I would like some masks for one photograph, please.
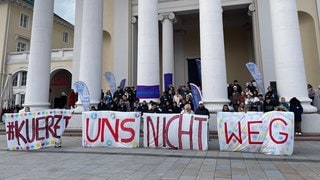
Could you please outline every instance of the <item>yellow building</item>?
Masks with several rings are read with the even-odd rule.
[[[14,103],[20,105],[24,104],[28,66],[28,62],[30,46],[33,15],[33,3],[25,0],[20,0],[16,1],[0,1],[0,62],[1,74],[0,78],[1,86],[2,88],[8,74],[13,74]],[[59,97],[62,91],[69,92],[71,85],[71,80],[73,48],[73,40],[74,26],[57,15],[54,15],[54,21],[52,37],[52,43],[51,76],[50,101],[54,102],[54,98]],[[55,105],[52,102],[52,107]]]

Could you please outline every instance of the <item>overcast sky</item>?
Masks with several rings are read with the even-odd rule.
[[[55,0],[54,7],[54,13],[61,17],[69,22],[74,25],[75,19],[75,0]]]

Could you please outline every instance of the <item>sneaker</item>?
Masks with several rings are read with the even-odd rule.
[[[298,135],[298,132],[295,132],[295,135]]]
[[[301,136],[303,134],[300,132],[298,132],[298,135]]]
[[[55,148],[61,148],[61,145],[55,145]]]

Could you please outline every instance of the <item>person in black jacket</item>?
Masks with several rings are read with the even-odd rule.
[[[302,135],[301,128],[301,124],[302,118],[303,108],[300,101],[295,97],[291,98],[289,102],[290,104],[289,111],[294,113],[295,130],[295,134],[298,135]]]
[[[210,117],[210,115],[209,111],[204,105],[203,101],[199,101],[199,106],[195,112],[195,114],[202,115],[207,115],[209,120]]]

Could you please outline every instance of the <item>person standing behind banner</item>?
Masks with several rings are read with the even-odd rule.
[[[30,107],[29,106],[25,106],[24,111],[25,112],[30,112]]]
[[[279,106],[277,108],[278,110],[280,105],[280,109],[286,108],[283,110],[285,111],[289,111],[289,105],[286,101],[285,97],[281,97],[280,100]]]
[[[311,105],[313,105],[314,98],[316,94],[316,93],[311,84],[308,84],[307,87],[308,93],[308,97],[312,100]]]
[[[267,96],[266,95],[265,100],[263,104],[263,112],[265,112],[274,111],[276,106],[273,102],[272,103],[271,97]]]
[[[208,118],[207,123],[207,137],[210,142],[209,133],[209,121],[210,115],[209,111],[204,105],[203,101],[199,101],[199,106],[195,112],[195,114],[202,115],[207,115]]]
[[[71,91],[69,95],[68,102],[68,106],[72,109],[76,108],[75,107],[76,99],[76,94],[72,88]]]
[[[193,112],[190,104],[186,104],[185,103],[184,108],[181,112],[180,114],[194,114],[194,110]]]
[[[317,89],[315,91],[315,96],[313,101],[313,105],[318,109],[319,112],[320,108],[320,84]]]
[[[229,96],[230,102],[230,106],[231,104],[235,112],[239,111],[238,110],[238,105],[239,107],[238,100],[239,96],[240,98],[240,94],[237,89],[237,86],[233,86],[233,91],[230,97]]]
[[[222,110],[222,112],[230,112],[229,106],[226,104],[224,104]]]
[[[97,106],[97,110],[100,111],[106,110],[107,108],[106,104],[105,104],[103,99],[100,99],[100,101],[98,105]]]
[[[273,90],[272,86],[268,86],[267,91],[266,95],[265,93],[265,100],[266,98],[266,97],[270,97],[271,101],[274,106],[278,106],[279,104],[279,98],[275,91]]]
[[[289,101],[290,105],[290,112],[293,112],[294,114],[295,130],[295,134],[298,135],[302,135],[301,127],[301,123],[302,119],[303,108],[300,101],[295,97],[294,97]]]
[[[196,109],[195,114],[202,115],[207,115],[209,120],[210,117],[210,115],[209,111],[204,105],[203,101],[199,101],[199,107]]]
[[[67,94],[63,91],[61,92],[60,103],[60,107],[58,108],[63,109],[64,109],[67,104]]]

